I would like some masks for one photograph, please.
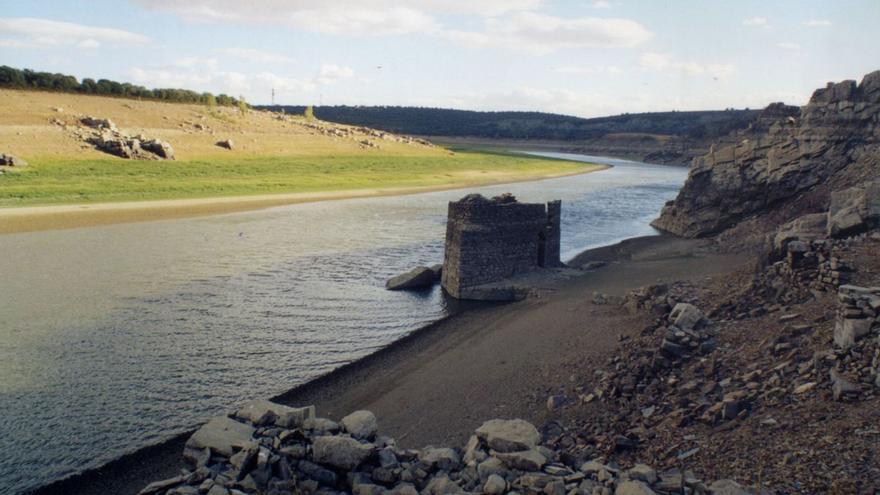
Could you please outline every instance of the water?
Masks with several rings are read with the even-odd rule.
[[[492,195],[510,191],[523,201],[563,200],[562,249],[566,259],[587,248],[654,232],[648,225],[664,202],[674,197],[686,175],[686,170],[601,158],[615,168],[597,173],[535,182],[405,196],[322,202],[207,217],[0,236],[0,475],[0,494],[21,492],[104,463],[123,454],[179,433],[250,398],[272,396],[367,354],[454,310],[439,289],[414,293],[385,291],[384,280],[416,265],[441,262],[447,202],[472,191]],[[590,161],[591,157],[547,153]]]

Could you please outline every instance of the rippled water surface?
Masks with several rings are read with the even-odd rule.
[[[441,262],[447,202],[472,191],[490,195],[510,191],[523,201],[563,200],[562,238],[564,259],[586,248],[654,232],[648,225],[664,202],[674,197],[687,174],[685,169],[600,159],[616,167],[597,173],[535,182],[396,197],[330,201],[207,217],[0,236],[0,441],[0,493],[25,491],[109,460],[187,429],[249,398],[272,396],[367,354],[452,311],[439,289],[418,293],[384,291],[384,280],[416,265]],[[588,160],[585,156],[550,154]]]

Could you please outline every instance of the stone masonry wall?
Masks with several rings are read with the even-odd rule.
[[[468,288],[500,281],[545,266],[559,266],[559,260],[559,202],[552,202],[549,208],[542,204],[519,203],[509,193],[489,200],[479,195],[470,195],[457,202],[449,202],[444,266],[442,278],[442,284],[449,294],[458,298],[468,298]]]

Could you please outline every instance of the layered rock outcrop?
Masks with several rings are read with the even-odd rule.
[[[851,187],[880,169],[880,70],[865,76],[859,85],[850,80],[837,83],[815,91],[808,104],[800,109],[779,104],[771,104],[752,127],[737,134],[737,144],[712,148],[708,154],[694,160],[688,179],[676,199],[665,206],[660,216],[652,225],[659,229],[687,237],[701,237],[717,233],[748,217],[763,213],[809,190],[819,187]]]

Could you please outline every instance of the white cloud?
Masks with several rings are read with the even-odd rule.
[[[690,76],[700,76],[707,75],[717,79],[725,78],[731,75],[735,72],[735,67],[731,64],[716,64],[718,63],[705,64],[689,61],[684,62],[676,60],[672,55],[652,52],[646,52],[641,55],[639,61],[639,65],[646,69],[660,71],[675,71]]]
[[[111,28],[87,26],[86,25],[35,18],[0,18],[0,35],[13,36],[5,46],[71,46],[88,49],[97,48],[105,44],[114,45],[125,45],[146,43],[151,40],[145,36],[127,31]]]
[[[814,20],[809,20],[803,23],[804,26],[809,27],[827,27],[832,25],[831,21],[827,20],[823,20],[813,19]]]
[[[214,58],[183,57],[163,66],[133,67],[128,74],[134,82],[150,87],[171,87],[236,95],[245,94],[260,99],[268,100],[268,96],[274,88],[283,97],[293,99],[301,94],[314,92],[321,86],[331,84],[354,76],[354,70],[348,67],[332,64],[323,64],[314,77],[305,79],[285,76],[271,71],[264,71],[256,73],[245,73],[223,69],[221,62]]]
[[[283,23],[285,19],[299,12],[321,10],[328,12],[333,11],[359,10],[380,13],[384,10],[399,8],[429,12],[489,16],[496,16],[515,11],[532,10],[540,7],[544,0],[297,0],[251,0],[245,3],[238,0],[134,0],[148,8],[172,12],[190,20],[201,21],[212,21],[263,22],[268,20]]]
[[[234,47],[218,50],[223,54],[241,59],[262,63],[275,64],[281,64],[293,62],[291,58],[285,55],[268,51],[250,48]]]
[[[743,20],[742,23],[743,25],[753,27],[769,27],[768,20],[766,17],[754,16],[756,17],[750,17]]]
[[[607,0],[594,0],[592,4],[592,7],[596,9],[610,9],[612,6],[611,2]]]
[[[788,41],[783,41],[785,42],[781,42],[777,43],[777,46],[782,49],[796,51],[801,49],[800,45],[796,43]]]
[[[620,68],[616,66],[608,66],[598,65],[596,66],[565,66],[553,68],[552,70],[557,73],[568,74],[618,74],[622,72]]]
[[[0,39],[0,48],[32,48],[37,46],[34,44],[14,39]]]
[[[331,84],[341,79],[351,78],[354,74],[354,70],[348,67],[340,66],[334,64],[323,64],[315,81],[321,84]]]
[[[522,51],[540,54],[566,48],[615,47],[631,47],[647,41],[654,35],[641,24],[630,19],[589,17],[569,19],[528,12],[523,12],[500,18],[491,18],[486,21],[485,31],[480,32],[450,31],[439,34],[444,37],[471,46],[509,47]]]
[[[256,24],[278,24],[297,29],[331,34],[356,36],[373,35],[395,35],[438,30],[439,26],[431,13],[476,15],[487,17],[537,8],[542,4],[542,0],[300,0],[253,0],[246,2],[235,0],[135,0],[145,7],[174,13],[188,20],[200,22],[226,22]]]

